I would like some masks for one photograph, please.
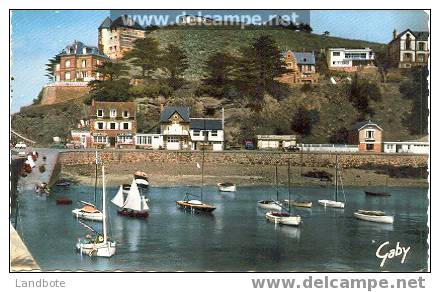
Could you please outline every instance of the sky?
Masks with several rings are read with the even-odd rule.
[[[98,27],[105,18],[111,14],[109,10],[20,10],[11,12],[11,75],[15,78],[11,83],[11,113],[19,111],[20,107],[31,104],[42,88],[48,81],[45,70],[48,59],[56,55],[67,45],[75,40],[81,41],[88,45],[97,45]],[[345,10],[312,10],[310,16],[310,23],[315,33],[320,34],[328,30],[332,36],[354,39],[359,39],[382,43],[387,43],[391,40],[392,32],[395,28],[399,32],[409,28],[417,31],[428,30],[428,16],[423,11],[399,10],[365,10],[361,11]],[[212,10],[210,14],[219,14],[232,13],[230,11]],[[275,11],[260,11],[263,19]],[[171,12],[174,16],[182,12]],[[192,14],[192,10],[187,10],[187,14]]]

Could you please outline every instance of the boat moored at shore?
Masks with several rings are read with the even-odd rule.
[[[358,211],[354,212],[354,217],[361,220],[379,223],[389,224],[393,224],[394,220],[394,216],[386,215],[386,213],[382,211],[370,210],[356,210]]]

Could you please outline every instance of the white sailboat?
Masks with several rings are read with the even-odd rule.
[[[267,200],[262,200],[258,201],[257,206],[263,209],[273,210],[280,211],[282,210],[282,203],[278,201],[279,192],[278,189],[278,169],[276,164],[275,168],[275,172],[276,192],[276,199],[275,201],[271,199]]]
[[[265,215],[267,220],[268,220],[276,224],[279,224],[292,226],[296,226],[300,225],[302,221],[300,216],[299,215],[293,216],[291,214],[291,207],[289,203],[288,205],[288,212],[267,212]],[[290,161],[289,159],[288,168],[288,199],[290,202]],[[277,188],[278,190],[278,186],[277,184]]]
[[[394,220],[394,216],[386,215],[386,213],[382,211],[361,210],[356,210],[358,211],[354,212],[354,217],[361,220],[369,221],[378,223],[393,224]]]
[[[76,245],[77,250],[81,253],[91,256],[106,257],[110,257],[114,255],[116,251],[116,242],[109,239],[107,235],[106,204],[105,178],[105,169],[102,165],[102,188],[103,188],[102,192],[103,218],[102,222],[103,234],[100,234],[90,227],[86,225],[80,221],[81,224],[87,228],[95,233],[95,237],[93,238],[90,237],[79,241]]]
[[[325,207],[338,208],[342,209],[345,208],[345,202],[338,201],[338,178],[340,181],[342,190],[344,197],[344,201],[345,199],[345,193],[343,188],[342,177],[339,173],[338,155],[336,155],[335,176],[335,185],[334,200],[325,200],[327,199],[321,200],[317,200],[319,201],[317,202]]]
[[[124,201],[124,195],[125,191],[121,185],[117,193],[111,201],[114,204],[122,209],[117,211],[119,215],[123,216],[134,217],[144,217],[142,218],[148,217],[149,213],[148,214],[149,207],[147,203],[148,199],[141,195],[138,188],[137,183],[135,179],[133,179],[132,183],[128,192],[126,199]]]
[[[98,155],[96,150],[95,155],[95,177],[94,198],[94,204],[87,202],[83,201],[79,201],[84,205],[80,208],[79,208],[72,210],[72,214],[78,219],[84,219],[96,221],[102,221],[103,219],[103,213],[99,210],[97,209],[96,204],[97,187],[98,165]]]

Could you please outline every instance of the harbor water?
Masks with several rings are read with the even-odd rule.
[[[92,258],[76,253],[75,248],[76,241],[88,233],[72,215],[71,210],[79,206],[77,200],[93,201],[93,186],[74,185],[67,189],[54,187],[50,197],[40,197],[30,190],[23,190],[19,195],[19,215],[17,221],[17,230],[42,270],[131,271],[321,271],[330,272],[353,271],[419,271],[428,269],[428,238],[427,215],[428,205],[427,188],[369,188],[369,190],[388,191],[391,197],[369,197],[364,194],[365,188],[357,187],[346,188],[346,209],[323,208],[316,200],[333,198],[333,189],[320,187],[292,187],[292,198],[313,201],[312,209],[292,208],[292,213],[302,216],[303,223],[300,227],[280,226],[267,222],[264,215],[268,211],[257,208],[257,201],[275,197],[275,191],[272,186],[239,187],[235,193],[221,193],[214,186],[204,187],[204,201],[214,204],[217,208],[212,214],[201,214],[185,212],[176,206],[175,201],[182,199],[186,192],[201,193],[198,187],[153,187],[143,192],[150,200],[150,216],[144,220],[118,216],[116,205],[108,204],[110,237],[117,242],[117,253],[111,258]],[[354,218],[352,213],[358,209],[381,210],[395,216],[395,222],[391,225],[361,221]],[[389,259],[380,267],[381,260],[376,255],[377,248],[385,242],[390,242],[380,250],[383,254],[398,246],[411,248],[402,264],[402,255]],[[56,205],[56,198],[67,197],[75,202],[71,205]],[[108,201],[116,194],[117,188],[107,188]],[[287,199],[287,188],[280,188],[280,199]],[[92,227],[101,231],[101,223],[91,222]]]

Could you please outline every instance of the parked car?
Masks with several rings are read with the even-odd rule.
[[[24,151],[20,151],[19,153],[18,151],[18,156],[22,158],[25,158],[27,155],[28,154]]]
[[[16,148],[23,149],[27,148],[27,146],[24,142],[20,142],[16,144],[15,147]]]
[[[296,152],[301,150],[300,148],[294,145],[290,145],[288,146],[283,148],[284,151],[287,152]]]
[[[248,150],[253,150],[255,149],[254,144],[252,141],[245,141],[245,149]]]

